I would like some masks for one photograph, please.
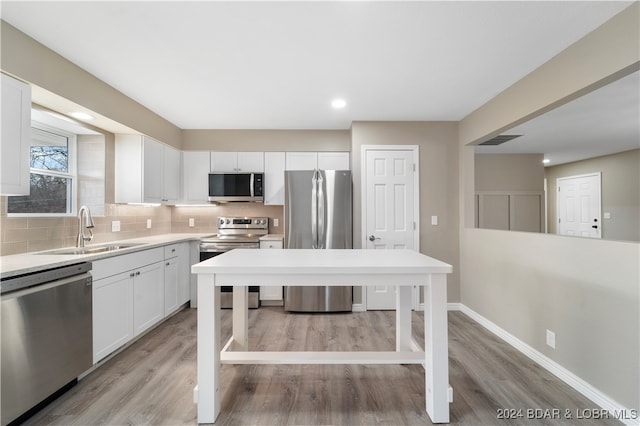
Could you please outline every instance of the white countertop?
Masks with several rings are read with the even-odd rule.
[[[452,273],[451,265],[414,251],[406,250],[360,250],[356,249],[322,250],[303,249],[289,250],[264,250],[236,249],[197,264],[192,267],[192,272],[199,274],[339,274],[347,275],[384,273],[409,274]]]
[[[131,253],[165,245],[185,241],[196,240],[208,234],[183,233],[177,234],[165,234],[139,238],[92,244],[87,244],[87,247],[111,244],[116,244],[135,243],[140,245],[121,249],[116,251],[92,254],[76,255],[64,255],[48,254],[54,249],[37,252],[33,252],[4,256],[0,256],[0,276],[2,279],[26,273],[35,272],[44,269],[68,265],[80,262],[89,262],[110,257]]]

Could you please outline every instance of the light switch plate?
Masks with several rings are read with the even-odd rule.
[[[279,219],[275,218],[273,220],[273,225],[274,227],[278,227],[279,225]]]
[[[189,218],[188,222],[188,226],[190,227],[194,227],[195,225],[195,219],[193,218]]]
[[[112,232],[119,232],[120,230],[120,221],[112,221]]]
[[[431,216],[431,224],[434,225],[438,225],[438,216]]]
[[[152,227],[152,219],[147,219],[146,224],[147,229],[151,229]]]

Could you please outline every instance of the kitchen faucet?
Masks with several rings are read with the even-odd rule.
[[[78,214],[78,224],[77,247],[80,248],[85,246],[85,241],[91,241],[93,237],[93,234],[91,229],[95,226],[91,216],[90,209],[84,205],[79,208]],[[85,226],[89,231],[89,236],[85,236],[82,223],[82,217],[85,213]]]

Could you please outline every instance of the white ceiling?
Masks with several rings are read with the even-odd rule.
[[[2,0],[1,18],[183,129],[347,129],[355,120],[459,120],[632,3],[609,1],[385,2],[346,1],[336,2],[175,2],[159,1],[121,2],[105,1],[83,2],[15,2]],[[333,110],[329,104],[334,97],[343,97],[348,105],[342,110]]]

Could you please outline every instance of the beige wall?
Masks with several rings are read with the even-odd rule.
[[[612,240],[632,241],[640,242],[640,149],[629,151],[551,167],[544,168],[547,177],[549,233],[555,234],[557,230],[557,202],[556,179],[565,177],[597,172],[601,172],[602,238]],[[604,212],[612,213],[610,219],[604,219]]]
[[[0,64],[3,71],[27,82],[45,89],[115,121],[177,148],[181,148],[181,130],[174,125],[97,78],[18,30],[4,21],[0,21],[1,29],[0,47],[1,57]]]
[[[183,149],[193,151],[204,150],[217,151],[350,151],[350,134],[348,130],[201,130],[192,129],[183,131]]]
[[[487,103],[460,123],[459,149],[461,210],[460,251],[460,292],[461,302],[581,378],[604,394],[626,407],[637,410],[640,406],[640,296],[638,292],[640,253],[638,244],[564,237],[542,234],[473,229],[474,156],[473,149],[469,144],[488,139],[511,127],[639,68],[640,60],[639,7],[636,3]],[[556,332],[556,349],[552,350],[544,343],[546,328]]]
[[[351,129],[352,163],[354,185],[353,198],[353,211],[354,247],[361,247],[362,208],[361,203],[361,150],[363,145],[419,145],[420,195],[420,244],[421,252],[444,261],[453,265],[454,271],[448,278],[448,302],[459,302],[458,263],[458,180],[457,157],[457,123],[449,122],[354,122]],[[431,225],[430,218],[433,214],[439,216],[439,224],[435,226]]]
[[[543,154],[475,154],[475,191],[544,191],[544,167],[542,162],[543,158]]]

